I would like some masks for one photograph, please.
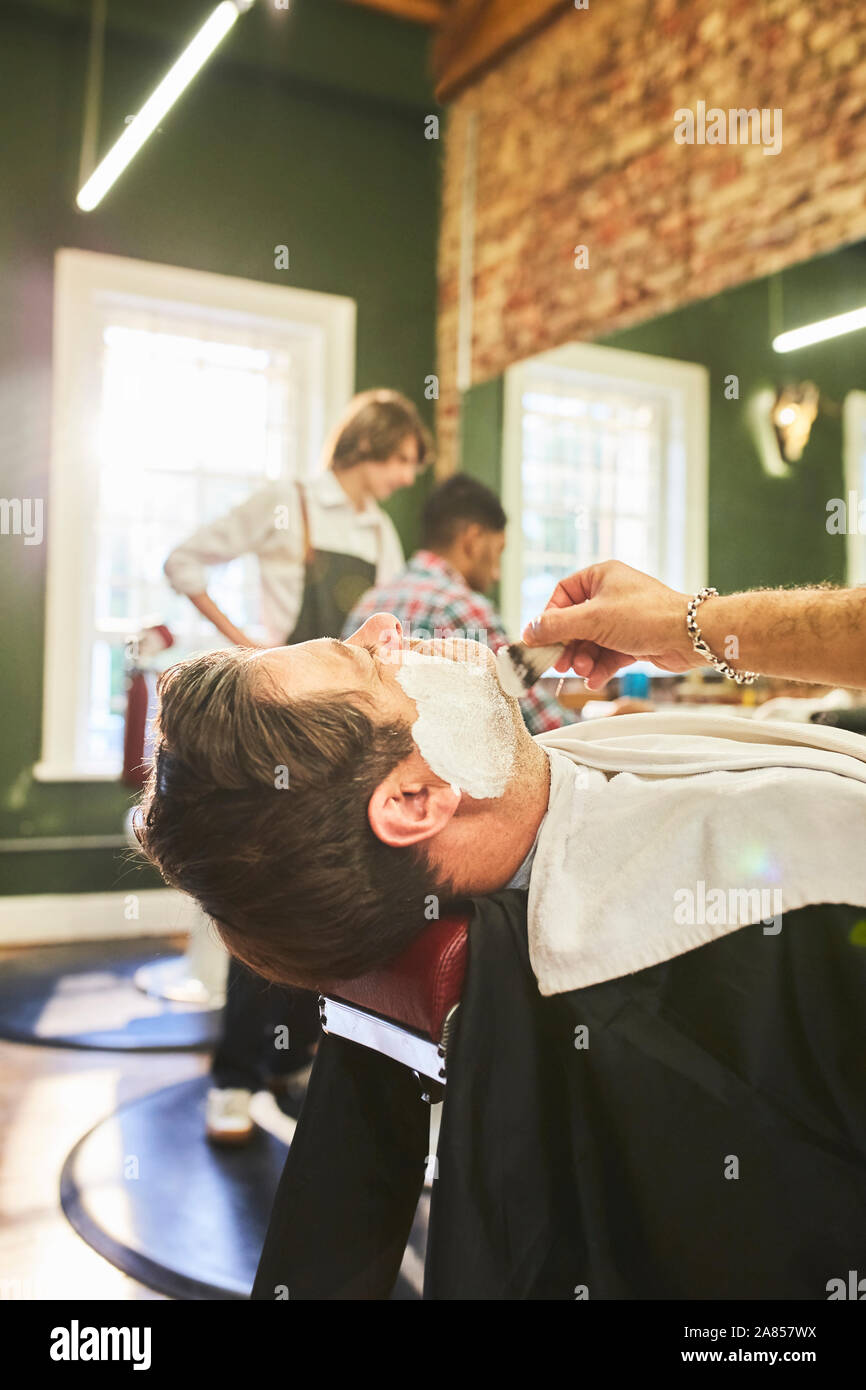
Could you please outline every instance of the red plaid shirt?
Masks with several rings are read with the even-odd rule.
[[[457,636],[484,642],[495,652],[509,641],[499,614],[484,596],[470,589],[462,575],[437,554],[428,550],[420,550],[413,555],[405,569],[390,582],[367,591],[349,615],[343,630],[343,638],[350,636],[370,617],[377,612],[391,613],[401,622],[407,635],[427,638]],[[579,715],[562,707],[536,685],[520,702],[526,728],[534,735],[554,730],[577,721]]]

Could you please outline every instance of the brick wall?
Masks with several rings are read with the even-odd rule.
[[[588,340],[866,237],[866,0],[589,0],[589,10],[569,10],[455,99],[449,111],[446,134],[439,268],[439,470],[444,474],[458,465],[459,396],[456,388],[462,183],[469,113],[477,113],[477,148],[471,384],[496,376],[511,363],[570,340]],[[760,144],[677,144],[674,113],[702,102],[709,108],[781,108],[782,151],[765,155]],[[589,268],[575,269],[574,247],[588,247]]]

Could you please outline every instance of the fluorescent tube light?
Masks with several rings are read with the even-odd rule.
[[[866,328],[866,307],[857,309],[782,333],[772,340],[772,346],[775,351],[782,353],[791,351],[860,329]]]
[[[114,145],[105,156],[79,192],[76,201],[81,211],[90,211],[95,208],[234,24],[241,12],[250,7],[242,0],[222,0]]]

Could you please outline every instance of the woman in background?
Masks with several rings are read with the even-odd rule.
[[[219,519],[202,527],[172,551],[163,567],[171,586],[188,599],[232,644],[258,646],[212,599],[207,590],[208,568],[253,552],[259,561],[263,620],[272,644],[304,642],[327,636],[339,637],[348,614],[367,588],[389,582],[404,566],[403,550],[394,525],[379,504],[400,488],[411,485],[432,460],[432,439],[411,401],[393,390],[372,390],[354,397],[326,443],[320,476],[305,482],[283,481],[269,485]],[[297,1117],[304,1085],[289,1079],[307,1070],[319,1029],[316,996],[307,992],[282,990],[266,983],[231,958],[222,1036],[213,1058],[206,1112],[207,1136],[217,1142],[245,1142],[254,1130],[249,1107],[253,1092],[279,1079],[284,1087],[279,1106],[286,1115]]]

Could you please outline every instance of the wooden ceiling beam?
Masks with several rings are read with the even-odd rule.
[[[568,8],[573,8],[573,0],[452,0],[435,40],[433,50],[433,65],[437,99],[442,102],[450,99],[503,56]]]
[[[437,26],[444,20],[451,7],[451,0],[346,0],[346,2],[367,7],[403,19],[431,26]]]

